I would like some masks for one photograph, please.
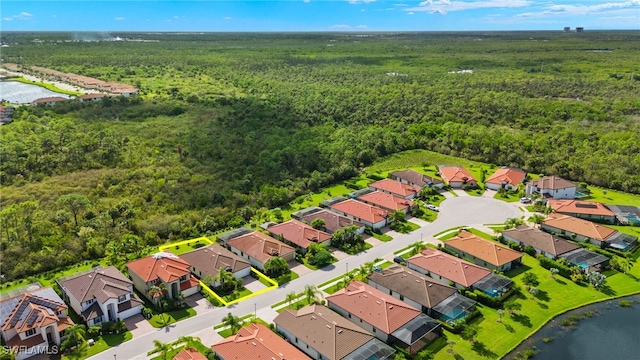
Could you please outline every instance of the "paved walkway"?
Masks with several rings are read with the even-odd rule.
[[[421,227],[423,227],[429,225],[430,223],[426,221],[419,218],[413,217],[412,217],[407,220],[418,225]],[[418,231],[420,230],[416,230],[414,231]]]
[[[459,197],[466,197],[471,196],[464,191],[465,190],[459,189],[453,189],[453,190],[458,196]]]

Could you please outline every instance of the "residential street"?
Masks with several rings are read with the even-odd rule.
[[[213,332],[213,326],[220,323],[223,317],[230,312],[236,315],[240,316],[257,311],[258,315],[274,313],[270,305],[284,299],[288,292],[301,292],[306,284],[319,284],[344,273],[347,268],[352,269],[377,258],[383,258],[397,250],[422,239],[428,241],[432,235],[450,228],[463,225],[473,226],[502,223],[508,218],[519,217],[523,215],[518,208],[519,203],[508,203],[491,198],[469,196],[465,194],[458,197],[451,197],[442,202],[440,206],[440,215],[436,221],[408,234],[400,235],[393,240],[379,245],[355,256],[351,256],[325,268],[303,275],[299,278],[276,289],[239,303],[223,308],[216,309],[179,322],[163,329],[156,329],[97,355],[89,359],[147,359],[146,353],[153,348],[152,340],[158,340],[164,343],[173,341],[182,336],[203,334],[206,330]],[[205,342],[207,346],[213,345]]]

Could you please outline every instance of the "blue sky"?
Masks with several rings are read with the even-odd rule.
[[[225,1],[136,0],[124,1],[50,1],[2,0],[0,30],[149,31],[434,31],[477,30],[557,30],[567,26],[571,27],[582,26],[588,29],[640,29],[640,0],[438,0],[416,1],[390,0],[281,0]]]

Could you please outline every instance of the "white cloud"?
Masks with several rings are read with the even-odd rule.
[[[416,7],[406,8],[404,11],[437,13],[444,14],[454,11],[460,11],[487,8],[512,8],[523,7],[531,5],[533,1],[527,0],[485,0],[475,1],[427,0],[422,2]]]
[[[393,6],[401,7],[405,7],[409,5],[408,4],[400,3],[395,3],[397,4],[393,4]]]
[[[410,15],[414,15],[414,12],[409,12],[406,14]]]
[[[544,11],[534,12],[528,12],[515,15],[518,17],[536,17],[559,16],[574,16],[597,15],[601,15],[604,13],[610,13],[621,10],[625,10],[636,9],[634,11],[636,15],[640,14],[640,0],[629,0],[631,1],[615,2],[611,2],[588,5],[569,5],[563,4],[559,5],[553,4],[549,4],[543,7]]]
[[[6,21],[19,20],[31,20],[33,15],[30,13],[26,12],[21,12],[21,13],[11,16],[5,17],[2,19]]]
[[[365,29],[369,27],[366,25],[358,25],[357,28],[361,29]]]
[[[346,24],[335,24],[337,25],[332,25],[331,28],[335,29],[346,30],[351,28],[351,26]]]
[[[348,0],[349,4],[355,5],[360,4],[367,4],[375,2],[377,0]]]
[[[223,20],[230,20],[233,18],[228,16],[223,18],[225,19]]]
[[[117,17],[115,18],[114,19],[114,20],[119,21],[125,20],[125,18],[123,17]]]
[[[14,19],[10,17],[6,17],[4,18],[3,19],[3,20],[7,21],[11,21]]]

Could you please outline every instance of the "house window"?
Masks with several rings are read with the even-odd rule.
[[[298,343],[298,339],[297,336],[295,339],[295,343]]]
[[[94,319],[93,322],[94,324],[98,324],[102,322],[102,317],[98,317]]]
[[[348,314],[348,318],[351,318],[351,314],[349,312]]]
[[[400,300],[403,301],[404,300],[404,296],[402,295],[400,295]]]
[[[373,328],[373,333],[376,333],[376,328]]]
[[[182,281],[186,281],[187,280],[187,276],[189,275],[183,275],[180,279],[181,283]]]
[[[32,336],[36,334],[36,329],[34,328],[32,329],[30,329],[25,332],[26,337],[28,337]]]
[[[127,299],[126,293],[125,295],[120,296],[118,297],[118,301],[119,303],[122,302],[126,301]]]

